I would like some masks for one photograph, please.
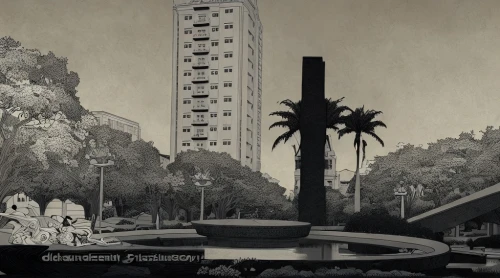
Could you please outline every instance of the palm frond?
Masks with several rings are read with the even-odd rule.
[[[377,135],[373,132],[363,132],[373,137],[374,138],[384,147],[384,143],[382,139]]]
[[[341,139],[343,136],[354,132],[354,130],[347,128],[342,128],[344,129],[340,129],[338,132],[339,137],[337,138]]]
[[[369,127],[373,129],[376,127],[382,127],[387,128],[386,124],[381,121],[374,121],[369,123]]]
[[[269,128],[270,129],[274,128],[275,127],[279,127],[286,128],[290,129],[294,127],[293,126],[291,122],[289,121],[278,121],[280,122],[276,122],[272,124]]]
[[[293,131],[291,130],[284,133],[277,138],[273,144],[272,149],[273,150],[275,149],[277,145],[279,145],[281,142],[286,143],[293,135],[296,131]]]

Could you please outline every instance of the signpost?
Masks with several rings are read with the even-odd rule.
[[[205,187],[212,185],[212,181],[213,179],[210,175],[209,169],[203,172],[201,170],[197,169],[198,172],[196,174],[193,178],[196,186],[201,188],[201,201],[200,216],[200,220],[203,220],[204,216],[204,191]]]
[[[401,198],[401,218],[404,219],[405,215],[404,198],[407,194],[407,192],[403,185],[404,183],[402,180],[400,183],[400,187],[395,189],[394,188],[394,192],[395,196],[400,196]]]

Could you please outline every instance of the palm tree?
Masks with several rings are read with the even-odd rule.
[[[281,142],[285,143],[300,130],[301,101],[294,102],[294,101],[287,99],[279,103],[286,106],[290,109],[287,111],[277,111],[270,114],[270,116],[278,116],[282,118],[281,120],[272,124],[269,128],[280,127],[288,129],[276,139],[272,147],[273,151]],[[337,105],[345,98],[341,98],[337,100],[332,100],[328,98],[324,100],[326,101],[327,124],[327,129],[332,129],[337,131],[341,118],[341,114],[346,111],[352,111],[348,107]]]
[[[362,143],[363,156],[362,161],[363,162],[365,158],[365,148],[367,145],[366,141],[362,139],[362,133],[369,135],[374,138],[384,147],[384,143],[382,140],[375,132],[375,127],[388,127],[381,121],[374,121],[374,117],[383,113],[381,111],[369,110],[365,111],[364,106],[353,110],[349,109],[351,113],[346,116],[342,116],[340,120],[344,127],[338,131],[339,139],[345,135],[352,133],[355,133],[354,145],[356,152],[357,159],[355,185],[355,195],[354,212],[360,212],[360,175],[359,171],[360,159],[360,148]]]

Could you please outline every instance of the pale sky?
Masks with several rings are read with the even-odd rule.
[[[267,130],[277,118],[267,116],[281,107],[276,103],[287,98],[298,100],[301,94],[301,62],[303,56],[323,56],[326,63],[326,96],[333,98],[346,97],[344,103],[353,108],[364,105],[368,108],[385,112],[380,118],[389,128],[376,131],[386,144],[385,149],[368,137],[367,158],[394,151],[399,142],[423,144],[447,137],[456,137],[461,131],[482,130],[488,125],[500,126],[500,1],[405,0],[259,0],[260,17],[264,27],[262,131],[262,170],[281,181],[281,185],[289,189],[293,189],[294,161],[292,144],[281,145],[271,153],[272,142],[283,130]],[[81,79],[78,89],[82,104],[90,110],[104,110],[141,123],[142,137],[147,141],[152,140],[162,153],[169,154],[172,37],[172,0],[0,0],[0,36],[11,36],[22,43],[24,47],[40,49],[44,53],[50,52],[69,58],[69,69],[78,73]],[[355,154],[352,136],[338,141],[335,137],[332,143],[337,155],[338,170],[355,168]]]

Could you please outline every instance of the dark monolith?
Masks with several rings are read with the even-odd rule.
[[[325,225],[326,219],[326,195],[324,183],[324,146],[326,138],[326,114],[325,91],[325,63],[322,57],[303,57],[302,80],[302,97],[300,121],[301,149],[300,189],[299,194],[299,221],[309,222],[314,226],[320,226]]]

